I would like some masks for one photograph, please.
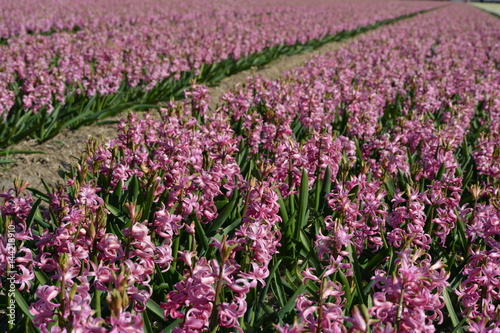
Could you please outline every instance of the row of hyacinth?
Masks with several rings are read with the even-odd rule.
[[[133,0],[120,1],[112,0],[104,0],[65,1],[64,4],[56,0],[45,0],[41,2],[33,0],[20,0],[15,3],[7,1],[2,1],[0,11],[0,36],[4,41],[12,37],[29,34],[52,34],[57,32],[74,31],[85,29],[106,29],[115,28],[125,25],[143,24],[150,20],[157,21],[160,17],[159,13],[164,13],[162,16],[171,15],[170,19],[178,18],[178,15],[194,10],[211,12],[217,10],[235,10],[242,4],[226,0],[219,0],[215,2],[191,0],[175,3],[168,1],[160,1],[148,2]],[[265,4],[271,8],[286,5],[294,7],[302,5],[300,1],[276,1],[273,5]],[[246,8],[256,8],[261,7],[263,3],[258,0],[245,2]],[[330,0],[317,1],[318,4],[329,4]]]
[[[44,34],[48,35],[59,32],[77,31],[83,29],[108,29],[131,25],[150,24],[159,20],[163,17],[173,20],[180,19],[180,15],[193,11],[198,13],[220,11],[233,11],[241,8],[242,3],[229,0],[207,1],[191,0],[175,3],[163,0],[142,2],[135,0],[90,0],[78,1],[70,0],[63,3],[56,0],[45,0],[41,2],[33,0],[20,0],[15,3],[3,0],[0,10],[0,37],[4,41],[16,36],[30,34]],[[245,8],[251,10],[262,9],[266,12],[281,7],[304,7],[303,2],[296,0],[279,0],[272,3],[267,3],[260,0],[249,0],[244,3]],[[349,7],[353,3],[366,3],[365,0],[348,1],[342,0],[316,0],[314,4],[320,6],[329,6],[335,3],[341,7]],[[399,4],[392,3],[393,10],[398,11]]]
[[[197,76],[202,66],[218,63],[226,59],[238,60],[273,46],[301,44],[362,26],[437,6],[433,3],[362,2],[350,4],[334,1],[316,1],[312,4],[299,6],[296,2],[270,5],[261,0],[243,4],[237,4],[226,1],[194,1],[191,7],[185,2],[174,5],[157,1],[129,1],[125,3],[113,1],[71,1],[69,7],[58,10],[59,2],[55,2],[49,7],[63,23],[56,20],[52,25],[70,28],[72,24],[79,27],[79,31],[56,31],[50,35],[22,33],[8,38],[5,45],[0,47],[0,111],[5,118],[10,112],[32,111],[36,113],[45,109],[49,114],[58,104],[64,104],[68,95],[104,96],[116,93],[124,81],[131,87],[140,87],[148,91],[171,76],[178,80],[183,72],[194,72]],[[5,25],[17,26],[24,23],[14,11],[18,8],[28,9],[31,16],[33,4],[17,7],[10,11],[6,7],[4,16],[15,19],[12,23],[0,20]],[[11,110],[17,98],[23,99],[19,105]],[[33,28],[27,30],[44,31],[42,27]],[[91,20],[86,25],[79,20]]]
[[[370,33],[335,53],[317,57],[275,82],[253,77],[246,84],[223,95],[216,110],[209,109],[208,89],[195,84],[180,103],[171,103],[155,115],[138,116],[131,114],[118,125],[118,137],[102,146],[91,141],[81,159],[60,185],[46,193],[30,194],[22,182],[3,193],[0,274],[6,276],[15,275],[18,301],[24,298],[30,309],[18,309],[18,321],[24,320],[43,332],[153,332],[163,330],[176,332],[255,331],[301,332],[427,332],[446,331],[495,332],[500,323],[498,286],[500,255],[499,131],[500,73],[498,66],[500,27],[498,20],[468,6],[456,4]],[[9,262],[9,227],[15,225],[15,265]],[[10,282],[3,278],[1,288],[8,288]]]

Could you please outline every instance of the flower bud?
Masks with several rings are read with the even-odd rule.
[[[472,184],[469,189],[472,195],[474,200],[476,200],[482,195],[484,191],[479,185],[475,184]]]
[[[109,306],[110,309],[115,317],[119,318],[122,310],[122,306],[123,302],[121,294],[117,289],[112,289],[108,294],[107,299]]]
[[[59,264],[63,272],[66,272],[68,267],[69,259],[68,253],[62,253],[60,256],[59,260]]]

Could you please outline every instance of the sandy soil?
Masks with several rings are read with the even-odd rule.
[[[58,172],[59,168],[67,169],[70,165],[75,163],[82,152],[85,148],[87,140],[93,136],[103,143],[116,136],[115,124],[109,124],[103,125],[92,125],[72,131],[67,129],[54,138],[41,144],[34,140],[26,140],[12,147],[13,150],[41,151],[41,154],[15,154],[1,158],[13,161],[15,163],[0,166],[0,189],[12,187],[15,177],[28,182],[32,188],[42,190],[43,186],[40,179],[44,179],[47,184],[52,185],[61,180]],[[259,75],[267,79],[273,80],[277,79],[285,72],[301,65],[313,56],[336,50],[353,39],[326,44],[312,52],[286,57],[282,57],[263,67],[247,70],[226,78],[218,86],[210,88],[211,94],[211,108],[215,107],[221,95],[237,84],[244,84],[248,76]],[[122,114],[118,117],[106,120],[117,121],[126,115]]]
[[[493,13],[497,15],[500,15],[500,3],[472,3],[470,4],[476,7]]]

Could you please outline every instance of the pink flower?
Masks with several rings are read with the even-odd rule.
[[[112,317],[110,318],[111,330],[108,332],[119,333],[136,333],[143,332],[143,324],[142,319],[140,314],[132,314],[128,312],[121,313],[119,318]]]

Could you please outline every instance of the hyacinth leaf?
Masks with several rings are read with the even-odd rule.
[[[52,210],[49,210],[50,220],[50,224],[46,224],[46,228],[47,227],[55,228],[57,225],[58,224],[58,220],[55,214]],[[43,227],[43,224],[42,225]]]
[[[139,196],[140,190],[140,186],[139,181],[136,175],[133,175],[130,180],[128,184],[128,200],[134,204],[136,204]]]
[[[40,215],[39,210],[40,209],[38,209],[42,201],[43,200],[39,198],[32,206],[32,208],[26,219],[26,226],[30,228],[34,220],[35,216],[36,215]]]
[[[100,111],[98,112],[91,112],[84,114],[82,114],[83,117],[79,119],[84,119],[86,123],[93,122],[97,120],[101,120],[118,114],[125,110],[130,108],[134,108],[134,106],[137,106],[137,110],[138,109],[143,105],[133,105],[136,103],[130,102],[126,102],[128,103],[123,103]],[[75,122],[72,122],[65,125],[68,126]]]
[[[354,248],[352,244],[349,244],[348,247],[349,256],[353,269],[354,275],[354,279],[356,284],[356,288],[358,296],[362,304],[367,305],[366,296],[363,290],[363,280],[361,271],[361,267],[358,261],[358,259]]]
[[[16,290],[15,293],[14,297],[15,297],[16,304],[21,310],[24,314],[26,316],[32,320],[34,318],[32,314],[30,313],[28,304],[27,303],[24,298],[18,290]]]
[[[469,242],[466,233],[467,228],[466,227],[466,222],[461,219],[463,218],[458,218],[457,221],[457,228],[454,228],[457,236],[458,238],[458,242],[457,242],[461,247],[462,253],[464,256],[468,255],[469,251]],[[456,208],[455,211],[456,216],[460,216]]]
[[[229,202],[229,199],[226,197],[225,197],[220,200],[215,201],[214,203],[218,211],[222,210]]]
[[[40,284],[41,285],[45,285],[49,279],[45,273],[40,271],[35,271],[35,276],[37,280]]]
[[[326,169],[324,176],[323,183],[322,191],[323,197],[322,195],[321,199],[324,199],[324,195],[329,194],[331,190],[331,184],[332,186],[331,177],[331,170],[329,165]],[[324,203],[326,203],[326,200],[323,200]]]
[[[353,300],[354,298],[351,291],[351,287],[344,273],[340,270],[336,272],[339,279],[339,282],[342,284],[345,295],[346,301],[346,311],[349,312],[351,311],[351,307],[353,304]]]
[[[62,106],[58,105],[50,114],[50,115],[43,112],[43,117],[42,119],[43,123],[41,127],[40,128],[40,132],[38,136],[38,138],[42,141],[43,141],[54,132],[54,128],[59,124],[58,119],[62,117],[59,116]],[[45,117],[46,121],[43,121]]]
[[[141,315],[142,316],[143,326],[143,331],[147,333],[154,333],[153,329],[150,322],[147,312],[148,311],[144,311]]]
[[[222,227],[233,211],[235,207],[236,203],[240,198],[239,192],[235,191],[232,196],[230,201],[221,209],[217,217],[210,223],[210,227],[207,231],[206,233],[208,237],[212,236]]]
[[[281,307],[284,307],[286,303],[286,293],[285,293],[281,277],[279,271],[276,271],[273,279],[272,288],[277,299],[280,304]]]
[[[223,229],[222,234],[226,235],[233,231],[236,227],[240,225],[242,220],[241,218],[238,218],[228,226],[227,227]],[[220,238],[219,240],[221,240]]]
[[[163,328],[162,333],[170,333],[174,330],[173,329],[178,327],[180,322],[183,320],[181,319],[180,318],[175,320],[164,329]]]
[[[296,299],[297,297],[305,292],[307,288],[307,285],[303,284],[294,292],[294,293],[282,307],[282,308],[278,313],[278,317],[282,323],[285,316],[293,310],[295,306]]]
[[[387,178],[385,182],[385,186],[388,191],[389,195],[392,197],[394,197],[394,195],[396,192],[394,182],[392,179],[388,178]]]
[[[193,217],[195,224],[195,236],[199,241],[201,244],[201,248],[200,255],[204,255],[209,248],[210,239],[209,238],[205,232],[202,225],[196,216]]]
[[[454,308],[454,304],[449,295],[447,288],[443,288],[443,295],[448,313],[450,317],[454,328],[454,332],[457,332],[462,333],[463,331],[461,327],[465,321],[464,317],[464,322],[460,322]]]
[[[369,262],[365,264],[363,269],[362,276],[370,276],[371,271],[376,267],[379,265],[384,263],[385,261],[384,259],[388,256],[390,251],[389,248],[384,248],[374,256],[373,257]]]
[[[389,247],[389,253],[388,266],[389,264],[387,271],[388,272],[391,274],[395,273],[396,268],[395,261],[395,251],[393,246]]]
[[[160,307],[158,303],[157,303],[152,299],[150,298],[146,303],[146,305],[147,309],[157,317],[163,321],[164,319],[164,310]]]
[[[299,239],[300,235],[299,234],[302,229],[306,226],[308,220],[309,212],[308,204],[309,194],[308,175],[305,169],[302,172],[302,176],[299,194],[298,218],[297,223],[297,227],[295,230],[295,239]]]
[[[41,151],[27,150],[11,149],[8,149],[4,150],[0,150],[0,156],[5,156],[17,154],[43,154],[46,152]]]
[[[17,142],[29,136],[36,131],[37,131],[40,125],[37,123],[38,117],[31,112],[28,112],[20,118],[16,124],[12,124],[8,120],[5,124],[6,128],[1,133],[5,133],[0,139],[0,146],[4,147]]]
[[[305,234],[304,230],[300,230],[299,234],[300,238],[300,243],[302,246],[302,247],[306,252],[306,253],[310,254],[312,249],[311,243],[313,243],[313,238],[309,237]]]
[[[41,218],[39,217],[35,217],[36,226],[38,226],[38,235],[41,235],[43,231],[43,229],[52,230],[53,230],[54,226],[54,224],[50,224],[45,221]]]
[[[275,309],[274,309],[270,306],[267,304],[261,304],[261,308],[263,309],[265,313],[269,315],[270,314],[276,314]]]
[[[359,184],[356,185],[349,191],[348,196],[351,200],[354,200],[357,196],[359,192],[360,188]]]
[[[442,180],[443,178],[444,172],[446,171],[446,167],[445,163],[442,163],[436,175],[436,179],[438,180]]]
[[[266,285],[264,286],[259,294],[258,302],[262,305],[265,304],[265,300],[268,295],[271,280],[273,279],[282,261],[282,259],[277,260],[273,258],[273,265],[270,269],[269,271],[269,275],[266,280]],[[266,311],[262,307],[257,307],[256,311],[255,312],[255,317],[260,318],[262,314],[261,312],[262,310]]]
[[[122,181],[118,181],[116,185],[114,191],[113,189],[112,201],[109,202],[114,205],[116,205],[115,206],[119,204],[123,191],[123,183]]]
[[[468,318],[469,320],[469,316],[468,314],[464,316],[463,317],[462,319],[458,324],[450,333],[459,333],[464,332],[463,327],[467,320]]]
[[[122,226],[126,225],[128,220],[127,216],[120,210],[117,208],[111,205],[112,204],[105,203],[105,205],[106,209],[110,212],[113,217],[114,217],[122,223]]]
[[[154,185],[150,187],[149,186],[145,200],[142,204],[140,208],[141,208],[142,214],[141,220],[146,220],[150,221],[151,219],[154,215],[154,209],[152,209],[154,201],[154,193],[156,189]]]
[[[247,158],[248,152],[249,151],[248,146],[242,150],[238,155],[237,160],[238,164],[240,167],[242,175],[247,175],[250,162]]]
[[[114,223],[108,223],[107,222],[106,227],[110,229],[108,230],[120,238],[119,239],[123,240],[124,238],[123,232],[122,231],[118,225]]]
[[[289,218],[285,203],[283,199],[280,191],[276,191],[277,195],[278,193],[279,200],[278,198],[279,209],[280,215],[282,219],[284,225],[287,226],[289,225]]]
[[[318,177],[316,181],[313,186],[314,200],[314,210],[316,213],[319,209],[320,201],[321,201],[322,193],[323,182],[324,180],[319,178],[319,174]]]
[[[297,211],[293,211],[293,212],[288,218],[288,224],[284,225],[285,232],[284,233],[284,237],[287,241],[283,243],[287,250],[287,253],[290,253],[293,258],[295,259],[295,246],[297,241],[295,237],[295,233],[296,227],[295,222],[297,214]]]
[[[85,120],[89,118],[93,115],[93,112],[89,111],[84,113],[83,113],[73,117],[70,119],[62,123],[58,124],[57,128],[49,129],[47,132],[49,133],[44,136],[39,138],[43,141],[55,136],[56,135],[65,128],[70,127],[76,124],[80,121]]]
[[[466,169],[466,173],[464,177],[463,178],[463,185],[464,187],[468,185],[471,181],[474,175],[475,171],[475,167],[472,166]]]
[[[50,187],[48,185],[44,179],[40,179],[44,188],[46,192],[47,193],[51,193]]]
[[[293,193],[291,193],[288,197],[287,199],[288,203],[288,212],[290,212],[289,217],[289,227],[294,229],[295,231],[295,222],[298,209],[297,211],[295,208],[295,196],[297,196]],[[290,177],[291,179],[291,174]]]

